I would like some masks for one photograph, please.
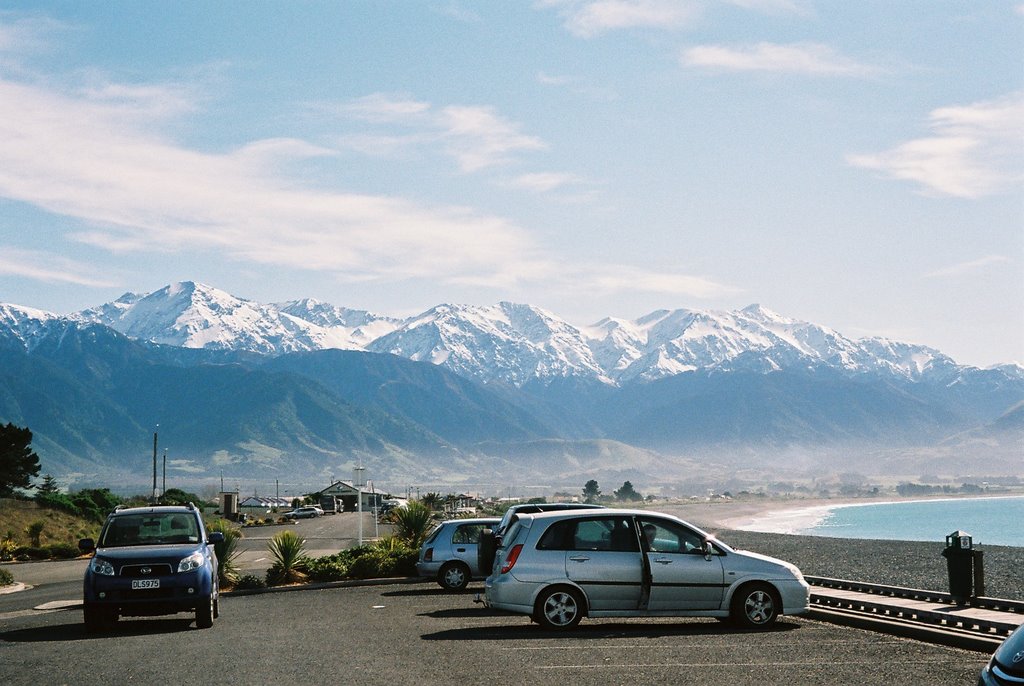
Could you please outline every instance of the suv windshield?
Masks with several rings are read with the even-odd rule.
[[[182,543],[195,543],[199,541],[198,527],[195,517],[185,513],[151,513],[116,516],[111,518],[101,536],[98,547],[108,547]]]

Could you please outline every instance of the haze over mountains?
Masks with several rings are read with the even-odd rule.
[[[183,281],[145,295],[132,294],[73,315],[61,316],[15,305],[0,305],[0,421],[30,426],[45,470],[83,483],[116,474],[143,482],[155,424],[170,451],[168,474],[200,480],[226,474],[236,479],[320,482],[332,476],[347,478],[359,460],[378,481],[462,484],[484,488],[505,483],[582,484],[582,477],[628,478],[648,487],[677,480],[721,485],[751,470],[783,477],[820,471],[857,471],[865,473],[1024,474],[1024,368],[1011,364],[985,370],[958,364],[935,349],[876,338],[854,340],[821,326],[784,317],[756,304],[735,312],[678,309],[658,311],[633,321],[607,318],[589,327],[576,327],[542,309],[525,304],[441,305],[405,320],[306,299],[270,305],[247,301],[206,285]]]

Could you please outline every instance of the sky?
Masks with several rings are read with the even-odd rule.
[[[266,304],[308,297],[391,316],[409,316],[438,304],[530,303],[581,327],[607,316],[633,320],[657,309],[737,309],[756,302],[783,315],[830,327],[849,337],[882,336],[936,348],[962,364],[1024,363],[1024,2],[933,0],[466,0],[290,2],[17,2],[0,4],[0,301],[64,314],[190,279]]]

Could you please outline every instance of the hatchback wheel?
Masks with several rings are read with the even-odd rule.
[[[468,584],[470,577],[470,571],[466,566],[460,563],[451,562],[444,565],[439,572],[438,577],[438,583],[445,589],[451,591],[456,591],[463,590]]]
[[[731,611],[731,618],[740,628],[755,629],[761,629],[770,627],[778,617],[779,608],[774,591],[769,585],[761,583],[745,586],[739,590],[733,600]]]
[[[575,627],[582,620],[583,610],[583,601],[576,591],[569,589],[556,587],[544,591],[538,599],[535,617],[540,625],[545,628],[555,630],[563,630]]]

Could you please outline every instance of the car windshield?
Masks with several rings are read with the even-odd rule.
[[[116,516],[109,521],[99,543],[99,547],[132,546],[177,543],[194,543],[199,541],[199,533],[195,517],[185,513],[148,513],[144,514]]]

